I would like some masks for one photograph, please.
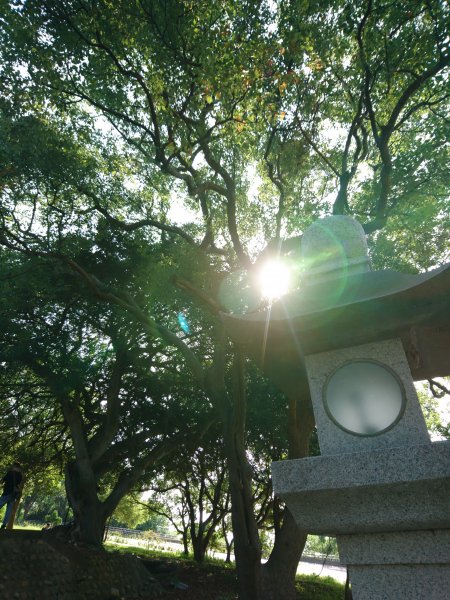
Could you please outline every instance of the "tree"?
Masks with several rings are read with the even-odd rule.
[[[260,546],[252,499],[251,472],[245,450],[246,412],[244,365],[239,349],[232,351],[219,325],[211,326],[221,308],[220,283],[225,276],[246,268],[249,281],[267,256],[295,249],[303,227],[319,214],[330,210],[360,215],[367,231],[376,232],[372,241],[376,261],[386,260],[384,249],[402,244],[402,232],[419,224],[422,241],[432,232],[426,247],[431,258],[435,241],[442,245],[444,226],[443,164],[438,154],[446,124],[443,70],[448,63],[444,32],[447,9],[438,2],[399,3],[401,8],[370,1],[355,11],[352,4],[332,0],[314,4],[227,2],[212,6],[207,2],[122,3],[28,2],[23,11],[7,10],[3,35],[4,76],[9,91],[7,101],[25,122],[40,109],[49,121],[65,124],[66,137],[91,143],[100,114],[121,137],[103,133],[98,143],[102,177],[86,165],[86,153],[77,154],[78,173],[68,168],[58,184],[77,207],[77,219],[99,212],[116,231],[157,230],[162,241],[178,236],[184,245],[182,253],[188,253],[205,267],[176,280],[178,286],[209,309],[206,354],[176,337],[164,321],[150,317],[140,302],[139,289],[112,288],[91,273],[92,261],[74,260],[72,249],[60,235],[43,244],[33,228],[17,230],[18,211],[5,211],[4,245],[59,261],[79,274],[96,298],[122,308],[152,336],[172,345],[183,356],[198,385],[220,416],[230,477],[237,562],[242,598],[271,597],[282,589],[286,598],[294,595],[293,576],[302,545],[288,514],[265,572],[270,573],[261,592]],[[311,427],[308,392],[304,383],[289,395],[290,456],[306,453]],[[186,200],[199,209],[202,222],[182,228],[167,222],[165,210],[155,209],[161,196],[167,203],[167,189],[186,193]],[[25,169],[26,163],[8,158],[6,200],[19,189],[18,179],[33,181],[22,196],[24,203],[32,208],[37,188],[43,197],[41,181]],[[264,179],[258,202],[249,193],[250,161]],[[60,200],[45,208],[52,224],[61,223],[54,213],[69,209]],[[326,134],[332,126],[345,133],[332,140]],[[423,253],[418,244],[409,257],[418,259]],[[111,176],[116,164],[120,164],[120,176]],[[133,192],[129,189],[130,173],[135,178]],[[420,204],[427,199],[425,216]],[[419,39],[420,50],[410,41]],[[59,172],[67,163],[59,160]]]
[[[371,0],[358,7],[333,0],[298,12],[295,3],[283,3],[281,10],[282,29],[285,45],[281,60],[293,72],[303,71],[307,85],[316,91],[314,97],[307,93],[304,85],[284,79],[286,90],[280,108],[291,112],[293,134],[299,134],[315,154],[328,174],[337,180],[337,192],[332,208],[334,214],[350,213],[360,216],[368,233],[382,228],[389,216],[398,214],[405,206],[417,210],[416,198],[441,188],[443,181],[440,160],[434,153],[445,140],[447,87],[445,74],[450,58],[445,40],[448,9],[439,2],[403,2],[390,6]],[[323,127],[332,123],[336,129],[337,143],[325,144]],[[373,177],[363,175],[360,170],[364,163],[372,167]],[[349,189],[353,193],[350,204]]]
[[[224,459],[216,445],[216,439],[209,436],[202,439],[202,446],[193,452],[176,454],[165,468],[164,474],[156,478],[151,487],[153,493],[149,507],[151,511],[168,518],[182,538],[185,553],[188,554],[188,542],[191,544],[195,561],[202,563],[214,535],[222,521],[229,512],[229,495],[226,490],[226,467]]]
[[[152,491],[151,496],[146,499],[145,506],[150,514],[160,517],[170,524],[172,527],[181,537],[184,555],[188,556],[190,552],[189,543],[189,531],[188,510],[185,498],[177,492],[173,486],[165,486],[160,477],[158,489]]]
[[[2,320],[8,332],[1,341],[0,354],[4,364],[20,365],[15,369],[17,388],[5,390],[5,409],[15,420],[10,432],[36,443],[34,429],[26,430],[43,411],[54,416],[60,460],[64,464],[67,495],[84,543],[101,544],[106,519],[113,513],[121,499],[134,487],[149,466],[166,454],[174,451],[184,439],[188,430],[191,441],[194,429],[206,427],[205,418],[190,404],[190,417],[184,411],[179,397],[177,406],[169,414],[170,392],[174,387],[174,377],[165,381],[157,374],[148,375],[149,363],[157,371],[158,360],[154,358],[161,349],[141,341],[138,354],[134,356],[135,331],[126,329],[111,313],[87,314],[82,298],[74,296],[69,303],[60,289],[52,287],[50,272],[34,264],[34,298],[30,293],[30,278],[9,279],[16,301],[5,303],[2,308]],[[47,418],[48,431],[39,444],[43,451],[54,443],[51,424]],[[27,270],[29,261],[21,268]],[[28,416],[20,418],[21,412]]]
[[[140,523],[144,521],[146,515],[143,508],[133,495],[127,495],[122,498],[112,515],[113,522],[116,526],[130,528],[134,529]]]
[[[418,395],[429,433],[433,437],[440,439],[449,439],[450,435],[450,422],[445,423],[445,414],[448,419],[448,411],[445,406],[441,404],[443,400],[448,402],[450,395],[450,389],[448,385],[448,378],[441,380],[431,380],[425,385],[420,386],[417,390]]]

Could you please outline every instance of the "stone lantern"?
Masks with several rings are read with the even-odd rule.
[[[442,600],[450,597],[450,442],[431,442],[412,381],[450,374],[450,265],[419,275],[371,270],[364,233],[361,225],[350,217],[333,216],[316,221],[303,235],[301,252],[306,269],[300,290],[274,304],[269,311],[238,317],[223,316],[229,333],[283,390],[290,392],[307,373],[321,452],[321,456],[277,462],[272,465],[274,490],[286,503],[300,527],[311,533],[336,536],[341,560],[348,565],[354,600]]]

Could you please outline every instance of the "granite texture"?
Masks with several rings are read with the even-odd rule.
[[[407,531],[400,532],[344,535],[337,536],[340,560],[342,564],[353,565],[396,564],[446,564],[450,567],[450,529],[443,530]]]
[[[354,600],[450,600],[450,569],[448,565],[378,565],[376,566],[349,566],[349,572]]]
[[[281,498],[285,501],[300,528],[304,529],[310,533],[327,535],[348,534],[359,532],[397,531],[449,527],[450,487],[448,482],[423,481],[415,484],[380,486],[375,489],[370,488],[289,494],[280,494]]]
[[[423,444],[430,441],[423,415],[417,396],[406,356],[401,342],[398,338],[370,344],[366,344],[318,354],[307,356],[305,362],[309,381],[321,452],[322,456],[353,452],[365,452],[378,449],[419,444]],[[323,391],[328,378],[338,367],[351,360],[373,360],[388,366],[395,372],[402,382],[405,390],[406,398],[406,406],[402,417],[397,424],[383,434],[367,437],[363,437],[346,432],[336,425],[326,412],[323,401]]]
[[[348,566],[354,600],[444,600],[450,598],[450,529],[444,530],[414,531],[409,532],[349,535],[337,537],[341,562]]]
[[[376,452],[345,454],[338,456],[323,456],[272,463],[272,471],[274,490],[287,504],[299,526],[311,533],[334,535],[355,533],[450,528],[450,442],[446,441],[405,448],[391,448]]]
[[[298,492],[317,490],[330,490],[342,488],[353,488],[427,480],[450,478],[450,441],[439,441],[431,443],[408,447],[400,447],[361,453],[350,453],[333,456],[329,455],[281,461],[272,463],[273,482],[277,493]]]

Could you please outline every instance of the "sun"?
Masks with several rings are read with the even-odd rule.
[[[277,299],[284,295],[289,291],[291,275],[287,266],[281,262],[276,260],[272,260],[267,262],[262,266],[258,276],[261,293],[266,300],[272,301]]]

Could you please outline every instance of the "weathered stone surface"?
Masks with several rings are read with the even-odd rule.
[[[372,566],[349,566],[349,572],[352,585],[354,599],[371,600],[448,600],[450,587],[449,565],[376,565]]]
[[[440,530],[411,531],[371,534],[369,538],[366,534],[342,535],[338,536],[338,542],[340,559],[343,564],[361,565],[378,564],[397,564],[401,562],[405,564],[448,564],[450,574],[450,529]]]
[[[372,534],[367,535],[361,534],[337,537],[341,561],[348,565],[354,596],[366,600],[376,599],[415,600],[423,599],[442,600],[449,597],[450,587],[450,529],[441,530],[418,531]]]
[[[392,448],[362,453],[350,453],[339,455],[330,455],[280,461],[272,463],[273,480],[279,494],[312,490],[328,490],[353,486],[362,487],[415,481],[446,478],[450,477],[450,442],[445,440],[422,445]]]
[[[338,456],[323,456],[272,463],[274,488],[279,496],[285,500],[297,521],[303,528],[312,533],[339,534],[351,534],[359,532],[379,532],[401,530],[412,530],[450,527],[450,442],[445,441],[404,448],[393,448],[364,453],[343,454]]]

